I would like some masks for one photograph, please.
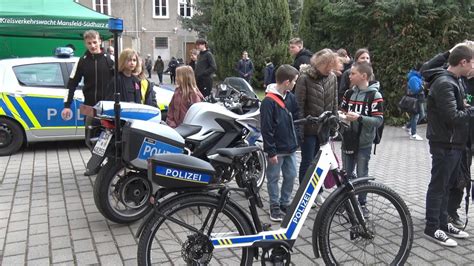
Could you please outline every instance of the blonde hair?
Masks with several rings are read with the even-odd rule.
[[[177,68],[176,69],[176,82],[182,91],[183,100],[184,99],[190,101],[192,95],[197,94],[198,90],[193,69],[189,66],[181,66]]]
[[[145,70],[143,66],[143,59],[140,57],[138,57],[138,60],[137,65],[134,71],[133,70],[133,75],[137,76],[140,80],[145,79],[146,77]]]
[[[132,59],[133,56],[136,56],[137,60],[137,64],[134,70],[133,69],[133,74],[136,75],[136,71],[138,70],[141,71],[141,62],[139,58],[138,53],[134,50],[130,48],[126,48],[120,53],[118,63],[118,71],[122,73],[125,68],[127,61]]]
[[[337,66],[338,62],[338,54],[334,52],[330,49],[326,48],[321,50],[317,52],[311,57],[310,62],[311,66],[316,69],[316,68],[324,66],[331,66],[329,67],[334,68]]]

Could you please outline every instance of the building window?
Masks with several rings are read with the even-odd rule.
[[[155,37],[155,48],[160,49],[167,49],[168,47],[168,38],[166,37]]]
[[[179,0],[179,15],[183,17],[191,17],[192,15],[192,5],[193,1],[191,0]]]
[[[94,10],[101,13],[108,15],[110,15],[111,14],[110,9],[110,1],[112,0],[93,0],[93,2]]]
[[[159,18],[168,18],[169,16],[168,14],[169,0],[154,0],[154,16],[152,17]]]

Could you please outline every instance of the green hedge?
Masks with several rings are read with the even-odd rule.
[[[467,39],[473,39],[474,25],[473,1],[379,1],[369,0],[349,1],[305,0],[303,6],[303,12],[300,23],[299,33],[305,42],[305,46],[314,51],[329,47],[334,49],[345,48],[353,53],[359,48],[366,47],[371,51],[374,70],[376,77],[381,83],[386,103],[386,118],[389,123],[396,124],[401,123],[402,116],[397,107],[397,103],[406,90],[406,73],[418,62],[424,62],[438,53],[448,50],[457,43]]]

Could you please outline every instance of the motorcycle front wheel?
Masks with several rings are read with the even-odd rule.
[[[108,158],[107,162],[101,169],[98,174],[94,184],[94,201],[100,213],[106,218],[114,222],[121,224],[126,224],[134,222],[142,218],[151,210],[152,206],[148,201],[152,192],[152,184],[147,178],[146,173],[130,171],[121,164],[116,162],[113,158]]]

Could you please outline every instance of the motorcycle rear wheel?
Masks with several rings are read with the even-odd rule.
[[[121,224],[126,224],[134,222],[141,219],[151,210],[152,206],[148,201],[152,192],[152,184],[148,181],[146,174],[142,174],[129,171],[121,164],[116,162],[113,158],[109,158],[106,163],[101,169],[98,174],[94,184],[94,201],[100,213],[106,218],[114,222]]]

